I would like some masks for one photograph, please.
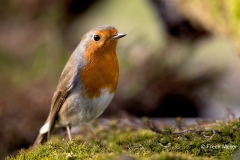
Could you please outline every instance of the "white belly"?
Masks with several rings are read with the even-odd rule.
[[[98,98],[88,99],[88,97],[84,97],[80,96],[80,93],[76,91],[76,92],[73,91],[68,97],[61,108],[59,112],[59,118],[57,123],[61,125],[61,126],[65,126],[70,124],[72,126],[80,125],[89,121],[99,116],[107,107],[111,101],[114,95],[109,93],[109,89],[103,89],[102,91],[101,89],[101,94]]]

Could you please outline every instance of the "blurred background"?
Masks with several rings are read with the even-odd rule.
[[[197,0],[188,1],[182,0],[123,0],[119,1],[101,0],[91,0],[85,1],[77,0],[53,1],[11,0],[5,1],[1,0],[0,5],[0,119],[0,159],[7,155],[16,153],[18,149],[29,147],[34,141],[49,112],[52,95],[56,88],[59,76],[69,57],[80,41],[82,35],[95,26],[108,24],[114,26],[120,31],[128,35],[118,42],[118,54],[120,65],[120,78],[116,94],[110,105],[101,117],[121,117],[126,115],[156,117],[190,117],[223,118],[228,114],[233,113],[237,118],[240,114],[240,40],[240,8],[240,0],[217,1]]]

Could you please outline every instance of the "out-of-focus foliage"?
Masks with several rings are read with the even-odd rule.
[[[240,24],[240,0],[186,0],[173,0],[172,2],[177,4],[177,7],[179,11],[180,11],[193,22],[197,22],[201,23],[204,27],[213,33],[217,35],[222,35],[228,37],[233,40],[238,48],[238,52],[240,53],[240,28],[239,30]]]

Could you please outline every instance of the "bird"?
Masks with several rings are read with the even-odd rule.
[[[96,118],[103,113],[111,101],[117,88],[119,73],[119,65],[116,50],[118,39],[119,39],[127,35],[124,33],[119,33],[115,27],[108,25],[102,25],[94,28],[87,32],[82,38],[79,44],[70,57],[63,70],[59,79],[56,90],[53,95],[49,114],[43,126],[39,129],[39,134],[34,143],[33,146],[43,143],[49,140],[53,129],[59,127],[66,127],[67,132],[70,142],[72,138],[70,130],[74,126],[80,126]]]

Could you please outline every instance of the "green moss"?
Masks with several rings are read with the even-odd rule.
[[[149,129],[142,128],[137,130],[130,127],[121,126],[121,128],[116,120],[111,120],[108,127],[98,126],[93,121],[94,131],[101,141],[95,139],[88,134],[79,136],[78,134],[72,142],[64,139],[60,140],[62,138],[53,138],[53,140],[42,145],[38,145],[37,147],[26,150],[21,150],[16,157],[7,157],[8,160],[15,159],[21,160],[22,159],[79,159],[119,159],[123,158],[132,159],[208,159],[229,159],[235,152],[240,141],[240,135],[239,131],[240,127],[240,123],[236,121],[226,124],[222,122],[217,122],[212,125],[207,127],[207,129],[200,129],[190,130],[183,132],[176,132],[175,130],[167,128],[159,133],[154,132]]]

